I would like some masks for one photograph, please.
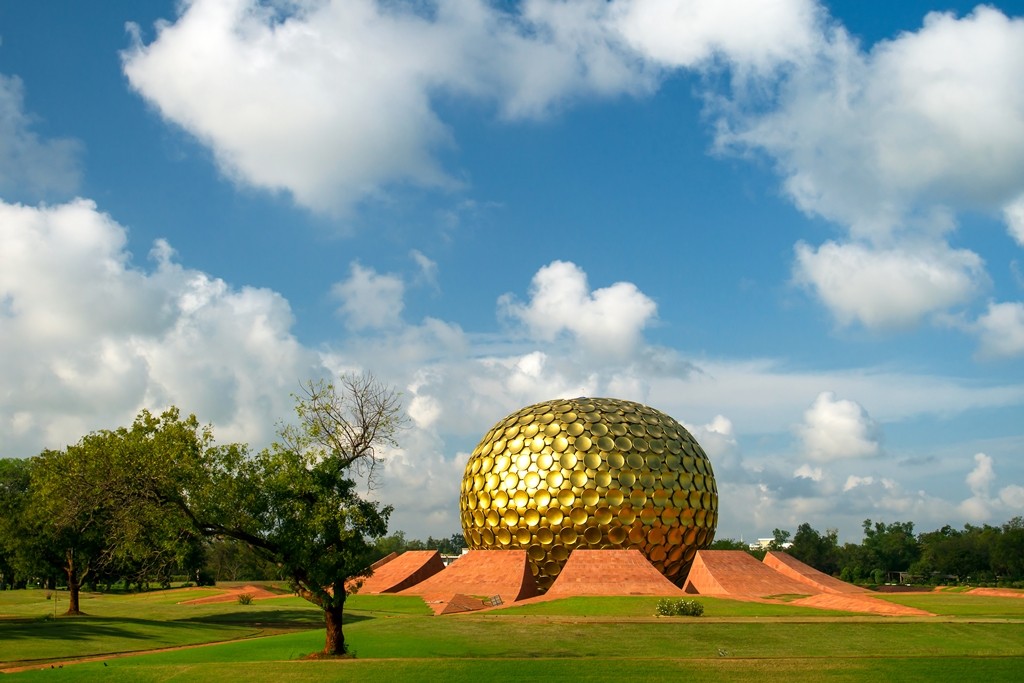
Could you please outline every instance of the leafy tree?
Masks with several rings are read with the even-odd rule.
[[[31,477],[31,461],[26,459],[16,459],[0,458],[0,590],[24,581],[24,572],[19,572],[18,567],[23,564],[24,549],[29,537],[22,521],[27,507]]]
[[[238,445],[181,451],[168,476],[152,477],[145,487],[153,497],[183,512],[201,533],[240,540],[279,566],[299,595],[323,609],[326,626],[325,654],[343,654],[346,650],[341,620],[347,593],[346,581],[366,574],[373,554],[372,540],[384,536],[392,507],[359,496],[356,477],[371,483],[382,456],[380,448],[397,445],[395,439],[405,420],[397,394],[368,375],[342,377],[337,385],[325,382],[308,382],[296,400],[297,424],[281,427],[278,442],[253,457]]]
[[[789,531],[776,528],[773,531],[773,539],[769,544],[768,549],[774,551],[780,551],[784,549],[789,542],[791,535]]]
[[[708,549],[713,550],[738,550],[749,551],[749,544],[742,541],[729,538],[723,538],[714,540]]]
[[[792,546],[786,551],[792,556],[818,570],[831,575],[839,571],[838,529],[830,529],[823,535],[811,527],[809,523],[805,522],[799,526],[793,539]]]
[[[871,520],[865,520],[863,524],[864,538],[862,545],[869,570],[896,571],[906,571],[920,558],[920,548],[913,531],[913,522],[896,522],[888,525],[880,522],[872,524]]]
[[[213,437],[200,429],[194,417],[182,422],[176,409],[171,409],[158,418],[143,410],[130,427],[92,433],[62,451],[46,450],[33,461],[30,495],[25,517],[33,538],[39,539],[36,556],[40,561],[59,568],[65,576],[69,594],[68,615],[80,614],[80,589],[84,582],[93,580],[100,573],[119,574],[137,582],[169,575],[172,567],[180,566],[186,558],[194,557],[198,540],[189,520],[155,500],[140,483],[164,467],[165,460],[185,448],[200,453]]]
[[[994,540],[990,555],[992,569],[995,574],[1018,580],[1024,578],[1024,518],[1017,516],[1002,526],[1001,533]]]

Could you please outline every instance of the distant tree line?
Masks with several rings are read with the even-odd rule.
[[[394,552],[403,552],[409,550],[437,550],[444,555],[459,555],[468,546],[462,533],[456,533],[446,538],[436,538],[429,536],[425,541],[417,539],[407,539],[404,531],[398,531],[377,540],[375,546],[378,556],[382,558]]]
[[[788,530],[775,529],[768,550],[782,550],[818,570],[846,581],[861,584],[879,584],[890,582],[925,584],[962,584],[1024,587],[1024,518],[1017,516],[1000,526],[966,524],[961,530],[947,525],[935,531],[915,534],[913,522],[896,522],[889,524],[865,520],[862,525],[864,537],[861,543],[838,544],[838,531],[830,528],[822,534],[807,523],[801,524],[792,536]],[[712,549],[741,549],[762,558],[767,550],[751,550],[746,543],[723,538],[712,543]]]

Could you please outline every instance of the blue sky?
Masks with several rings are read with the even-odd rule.
[[[301,379],[367,369],[403,392],[413,425],[389,459],[379,496],[396,504],[392,527],[420,537],[457,531],[457,491],[467,454],[493,423],[522,405],[561,396],[612,396],[648,403],[686,424],[711,455],[721,492],[719,537],[758,537],[805,522],[858,541],[860,521],[915,521],[921,530],[966,523],[1001,523],[1024,512],[1024,28],[1023,3],[746,1],[329,2],[232,0],[67,2],[0,4],[0,457],[25,457],[173,403],[213,424],[219,439],[267,444]]]

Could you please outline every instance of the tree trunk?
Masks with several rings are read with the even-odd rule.
[[[80,606],[80,579],[75,561],[73,549],[69,549],[66,553],[66,564],[65,569],[67,577],[67,581],[69,597],[69,607],[65,614],[70,616],[81,615]]]
[[[343,609],[343,605],[325,606],[324,611],[326,626],[326,636],[323,654],[330,655],[341,655],[346,653],[346,646],[342,627]]]

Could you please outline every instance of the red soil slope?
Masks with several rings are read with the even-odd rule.
[[[848,594],[867,594],[871,592],[866,589],[844,582],[815,569],[785,553],[771,551],[766,554],[763,561],[765,565],[786,576],[808,585],[810,590],[805,592]]]
[[[545,596],[549,598],[553,597],[615,595],[642,595],[681,596],[684,592],[661,574],[637,549],[613,550],[609,549],[597,550],[576,549],[570,555],[566,563]]]
[[[502,603],[508,603],[538,595],[537,586],[527,562],[526,550],[472,550],[460,557],[443,570],[409,588],[399,591],[400,594],[421,596],[437,613],[441,613],[455,595],[476,596],[487,599],[497,596]]]
[[[805,595],[818,592],[807,585],[786,576],[758,561],[748,553],[738,550],[725,550],[711,551],[703,550],[697,552],[691,569],[684,585],[684,592],[704,595],[764,597],[787,594]]]
[[[422,551],[407,551],[383,564],[374,566],[372,575],[363,580],[358,592],[364,594],[395,593],[415,585],[445,569],[440,553],[435,550],[424,550]]]

